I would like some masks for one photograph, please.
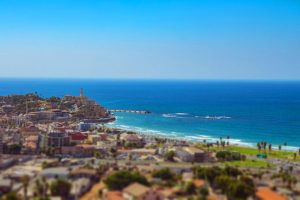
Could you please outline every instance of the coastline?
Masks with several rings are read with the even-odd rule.
[[[135,132],[135,133],[143,136],[158,137],[160,138],[173,140],[184,141],[191,143],[203,143],[203,141],[207,142],[208,143],[214,143],[220,140],[220,138],[212,137],[208,135],[200,135],[194,136],[188,135],[182,136],[183,133],[180,134],[176,132],[165,132],[157,130],[151,129],[145,129],[145,128],[126,125],[116,125],[115,122],[119,119],[116,116],[116,120],[105,125],[106,126],[110,128],[114,128],[122,130]],[[231,138],[229,139],[230,145],[240,147],[245,147],[255,149],[257,148],[257,143],[243,142],[242,139],[235,138]],[[298,151],[300,147],[292,146],[284,146],[281,151],[292,152]],[[272,147],[273,150],[278,150],[278,145],[274,144]],[[224,138],[222,139],[228,141],[226,140],[228,139]],[[256,142],[260,142],[262,141],[258,141]]]

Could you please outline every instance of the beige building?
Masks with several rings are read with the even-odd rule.
[[[165,199],[162,193],[154,189],[150,188],[138,183],[134,183],[128,186],[129,187],[124,188],[123,193],[123,198],[126,200],[163,200]]]

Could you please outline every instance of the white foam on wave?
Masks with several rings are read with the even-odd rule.
[[[162,114],[163,117],[170,118],[176,118],[177,117],[176,114]]]
[[[184,118],[194,118],[194,116],[188,113],[165,113],[161,115],[162,117],[169,118],[179,118],[177,119]]]
[[[205,119],[216,120],[227,119],[231,119],[231,117],[227,116],[210,116],[208,115],[204,117]]]
[[[185,115],[183,116],[188,115],[189,115],[189,113],[174,113],[177,115]]]
[[[202,116],[196,115],[194,116],[188,113],[166,113],[162,114],[162,117],[169,118],[200,118],[210,120],[217,120],[232,119],[230,118],[232,117],[223,115],[221,116],[216,116],[210,115]]]

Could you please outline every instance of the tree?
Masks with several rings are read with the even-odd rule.
[[[193,182],[189,182],[185,184],[184,188],[184,192],[186,195],[190,195],[195,193],[196,191],[196,187],[194,183]]]
[[[112,190],[121,190],[126,187],[132,183],[137,182],[144,185],[149,185],[149,184],[145,177],[140,174],[136,172],[123,171],[119,171],[115,173],[106,178],[104,181],[108,188]]]
[[[11,192],[7,194],[2,198],[0,199],[3,200],[1,199],[5,200],[21,200],[21,199],[16,193],[12,192]]]
[[[228,176],[233,177],[237,177],[243,173],[237,168],[232,167],[230,166],[226,166],[224,170]]]
[[[30,179],[28,175],[26,175],[22,177],[21,180],[23,186],[24,192],[24,199],[27,200],[28,198],[27,194],[28,192],[28,187]]]
[[[64,199],[65,199],[69,196],[72,184],[67,181],[68,180],[63,179],[56,179],[56,180],[52,182],[50,187],[51,193],[54,196],[59,196],[63,198]]]
[[[259,152],[261,151],[261,144],[259,143],[257,143],[257,147]]]
[[[217,188],[221,189],[222,192],[225,193],[228,187],[228,184],[232,182],[233,180],[232,178],[227,175],[220,175],[222,176],[218,176],[215,180],[215,184]]]
[[[194,169],[195,177],[198,178],[207,180],[208,182],[212,184],[217,176],[224,174],[224,172],[221,168],[217,166],[212,166],[214,167],[197,167]]]
[[[208,195],[209,195],[209,192],[207,188],[205,187],[201,187],[203,188],[200,188],[198,192],[199,194],[199,198],[197,199],[202,200],[206,200]]]
[[[230,199],[245,199],[245,200],[250,196],[254,194],[255,190],[255,188],[250,185],[248,185],[242,181],[232,181],[228,186],[226,192],[225,192],[229,200]]]
[[[164,168],[153,172],[152,176],[156,178],[160,178],[161,180],[168,181],[174,181],[175,179],[176,178],[174,173],[168,168]]]
[[[229,146],[230,142],[230,136],[227,136],[227,146]]]
[[[174,160],[175,152],[173,151],[168,151],[167,154],[166,152],[164,156],[165,160],[173,162]]]
[[[45,177],[42,177],[42,180],[38,179],[35,181],[34,196],[40,197],[43,198],[47,198],[47,194],[48,188],[49,187]]]

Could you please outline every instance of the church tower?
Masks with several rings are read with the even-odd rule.
[[[82,87],[80,90],[80,97],[84,97],[84,92]]]

